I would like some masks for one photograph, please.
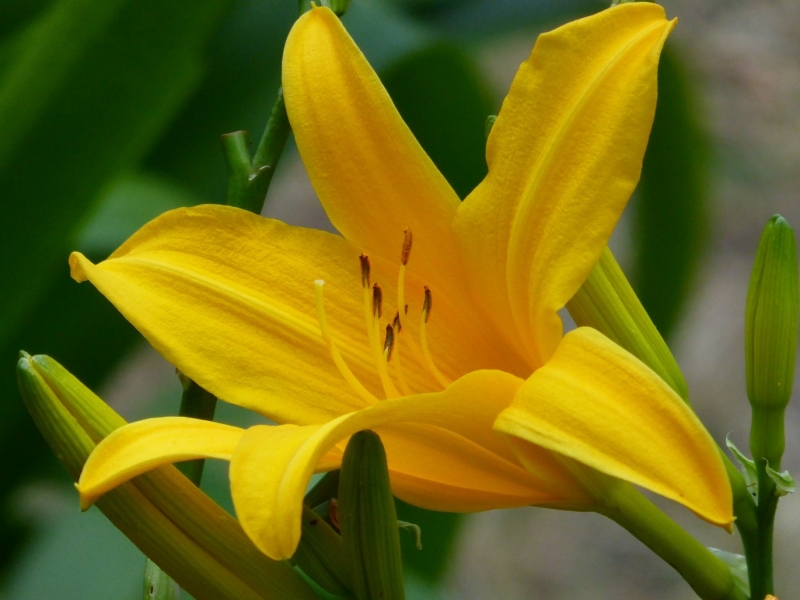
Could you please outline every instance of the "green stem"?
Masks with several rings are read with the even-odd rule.
[[[773,565],[773,539],[774,521],[778,503],[775,484],[766,471],[767,466],[779,470],[785,446],[784,427],[784,409],[753,407],[750,444],[757,471],[758,481],[757,530],[757,548],[752,564],[748,556],[748,568],[754,570],[750,577],[751,585],[751,594],[753,598],[762,598],[769,594],[774,594]]]
[[[265,129],[252,160],[248,150],[247,132],[241,131],[222,135],[222,144],[228,172],[228,185],[226,203],[230,206],[234,206],[257,214],[261,213],[276,168],[289,137],[291,130],[281,88],[278,93]]]
[[[618,480],[609,480],[602,484],[602,489],[593,490],[601,505],[597,511],[621,525],[677,571],[702,600],[746,600],[746,596],[737,588],[733,577],[727,566],[629,484]]]

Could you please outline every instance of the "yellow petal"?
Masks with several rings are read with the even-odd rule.
[[[566,335],[552,359],[521,386],[511,406],[499,415],[495,428],[576,460],[609,475],[626,480],[681,503],[711,523],[728,526],[733,520],[731,491],[725,469],[714,441],[693,412],[667,384],[635,357],[592,328],[580,328]]]
[[[600,255],[637,181],[655,109],[657,90],[657,65],[661,47],[674,22],[665,21],[663,8],[651,3],[628,3],[573,22],[539,37],[530,58],[521,66],[490,135],[487,146],[488,176],[460,207],[455,224],[474,275],[475,286],[510,339],[519,334],[535,367],[546,362],[562,336],[562,325],[557,313],[579,288]]]
[[[335,15],[328,8],[314,8],[298,19],[287,40],[283,60],[283,87],[287,110],[299,151],[314,187],[333,225],[348,239],[370,251],[399,262],[404,228],[411,228],[415,237],[411,262],[428,284],[455,289],[463,289],[464,274],[449,225],[460,202],[455,193],[425,153],[401,118],[377,76]]]
[[[72,275],[77,281],[90,280],[171,364],[223,400],[260,412],[278,423],[318,423],[365,406],[365,402],[347,384],[333,362],[321,334],[315,305],[314,280],[325,280],[325,309],[333,337],[353,373],[374,395],[384,398],[366,333],[359,261],[361,250],[340,237],[324,232],[290,226],[240,210],[221,206],[202,206],[168,212],[141,228],[107,260],[95,266],[77,252],[71,258]],[[525,365],[512,359],[463,299],[436,294],[434,311],[428,326],[431,349],[439,368],[452,379],[477,368],[496,368],[522,373]],[[412,272],[406,274],[406,300],[410,310],[398,343],[405,375],[413,392],[440,389],[420,358],[409,351],[408,335],[417,340],[424,283]],[[372,276],[384,287],[384,324],[396,314],[397,265],[372,256]]]
[[[492,420],[521,384],[521,380],[501,372],[484,371],[470,374],[450,386],[446,391],[385,401],[358,412],[343,416],[325,425],[267,427],[259,426],[247,430],[231,462],[231,488],[237,515],[244,529],[259,548],[271,558],[284,559],[292,555],[299,541],[302,498],[311,475],[326,452],[359,430],[374,429],[380,434],[386,448],[394,494],[424,506],[448,510],[476,510],[532,504],[591,504],[590,500],[576,481],[551,458],[540,466],[546,477],[535,475],[523,469],[515,460],[513,454],[491,430]]]
[[[84,511],[101,495],[136,476],[162,465],[200,458],[213,458],[229,460],[244,433],[242,429],[214,422],[181,417],[166,417],[142,420],[124,426],[114,431],[101,441],[86,462],[77,485],[81,498],[81,507]]]

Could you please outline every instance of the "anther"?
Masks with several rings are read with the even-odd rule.
[[[369,288],[370,284],[370,274],[371,266],[369,257],[365,254],[361,254],[359,258],[361,266],[361,272],[362,286],[365,288]]]
[[[407,265],[409,258],[412,246],[412,233],[411,229],[407,228],[404,231],[404,239],[402,247],[401,256],[401,263],[403,266]]]
[[[432,306],[432,294],[427,284],[424,288],[424,299],[422,312],[424,317],[424,322],[427,323],[429,319],[430,313]]]
[[[372,302],[373,314],[379,318],[381,318],[382,314],[382,290],[381,286],[377,282],[373,286],[373,295]]]
[[[392,327],[397,329],[398,334],[402,329],[402,325],[401,325],[399,313],[396,313],[392,323]]]
[[[387,362],[391,360],[395,339],[393,325],[387,324],[386,328],[386,332],[384,346],[384,357]]]

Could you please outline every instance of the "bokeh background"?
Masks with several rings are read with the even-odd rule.
[[[177,413],[181,390],[173,371],[91,286],[74,284],[68,277],[67,255],[73,248],[101,260],[142,223],[171,207],[224,200],[225,172],[218,136],[242,128],[259,137],[278,87],[281,46],[298,10],[294,0],[1,0],[0,5],[0,509],[0,599],[139,599],[143,556],[94,509],[80,515],[75,491],[27,416],[16,388],[14,367],[19,349],[52,355],[129,419]],[[688,380],[693,404],[718,441],[729,434],[740,447],[747,447],[748,409],[744,383],[743,316],[749,270],[762,225],[776,211],[800,225],[800,6],[792,0],[662,0],[669,15],[681,18],[663,56],[658,110],[641,182],[611,244],[657,325],[669,341]],[[496,113],[519,63],[527,57],[538,33],[607,6],[590,0],[353,0],[344,22],[381,77],[416,136],[462,197],[484,176],[485,116]],[[461,517],[428,513],[401,505],[401,518],[422,525],[424,550],[416,551],[408,538],[404,543],[411,599],[693,598],[689,586],[626,532],[601,517],[528,508]],[[296,224],[329,227],[291,142],[269,193],[264,213]],[[781,502],[776,538],[778,591],[800,590],[800,499],[790,496]],[[738,539],[714,529],[667,502],[660,505],[708,545],[737,552]],[[786,469],[800,469],[800,403],[795,399],[788,413]],[[225,464],[208,464],[203,488],[229,508]],[[254,417],[220,405],[217,418],[242,425]]]

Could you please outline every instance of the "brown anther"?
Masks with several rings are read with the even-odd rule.
[[[373,286],[373,314],[380,318],[381,318],[382,314],[382,290],[381,286],[377,282]]]
[[[408,314],[408,304],[405,304],[404,307],[404,314]]]
[[[386,335],[384,345],[384,353],[386,357],[387,362],[391,360],[394,343],[394,330],[392,324],[386,324]]]
[[[408,262],[412,246],[412,232],[410,228],[406,228],[404,231],[404,239],[402,247],[401,256],[401,264],[405,266]]]
[[[361,254],[359,258],[361,266],[361,272],[362,286],[367,289],[370,285],[370,274],[371,266],[369,257],[365,254]]]
[[[427,324],[432,306],[432,296],[431,291],[427,285],[424,288],[424,299],[423,306],[424,320]]]
[[[399,333],[402,329],[402,326],[400,320],[399,313],[396,313],[392,323],[392,327],[395,328]]]

